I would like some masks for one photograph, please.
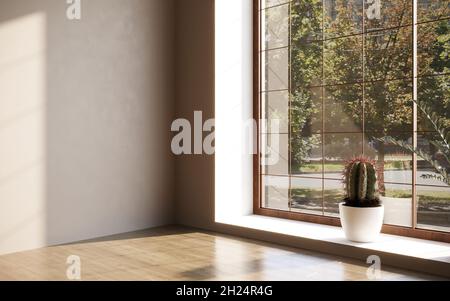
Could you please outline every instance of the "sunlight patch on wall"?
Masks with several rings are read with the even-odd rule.
[[[0,23],[0,78],[0,254],[45,245],[45,221],[46,173],[45,169],[46,143],[46,49],[47,45],[46,36],[47,27],[45,13],[39,12]]]
[[[252,104],[252,0],[241,1],[217,0],[215,4],[215,58],[215,106],[216,128],[215,179],[215,217],[217,222],[226,222],[227,219],[252,213],[252,189],[253,185],[252,170],[252,156],[249,152],[249,135],[247,130],[253,117]]]

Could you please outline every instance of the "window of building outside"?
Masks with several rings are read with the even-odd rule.
[[[450,230],[450,185],[442,179],[430,163],[412,152],[391,143],[382,143],[377,139],[389,136],[418,148],[450,173],[449,158],[435,146],[442,138],[412,100],[428,105],[450,128],[450,0],[260,0],[255,2],[255,67],[260,72],[255,89],[255,97],[258,119],[267,120],[259,125],[260,162],[255,181],[259,182],[255,212],[261,214],[339,225],[338,205],[344,198],[342,171],[346,160],[355,156],[364,155],[376,160],[380,172],[379,181],[380,198],[385,206],[385,232],[448,241]],[[266,157],[278,158],[269,164]]]

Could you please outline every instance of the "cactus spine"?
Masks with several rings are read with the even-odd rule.
[[[355,206],[361,206],[373,204],[374,202],[378,200],[376,185],[377,185],[377,177],[375,163],[365,158],[355,158],[347,163],[344,173],[344,181],[346,186],[347,202]]]

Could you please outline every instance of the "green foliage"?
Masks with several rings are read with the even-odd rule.
[[[438,23],[437,27],[435,30],[437,37],[432,49],[434,53],[439,54],[433,58],[433,62],[431,63],[431,67],[438,72],[443,73],[448,73],[450,70],[450,27],[448,22],[445,20]]]
[[[364,114],[364,129],[374,135],[369,144],[374,140],[395,132],[395,139],[399,141],[411,139],[412,129],[413,104],[411,101],[412,81],[403,79],[412,77],[412,29],[408,26],[394,29],[401,25],[411,24],[411,0],[399,0],[383,3],[382,20],[365,20],[368,34],[364,35],[365,46],[364,59],[362,55],[362,36],[353,34],[360,32],[362,28],[361,1],[345,0],[328,1],[314,0],[297,0],[292,2],[290,14],[290,32],[291,118],[291,164],[297,169],[304,169],[309,162],[312,152],[319,149],[323,142],[326,148],[327,162],[341,162],[353,154],[349,150],[359,149],[361,141],[354,139],[355,135],[322,136],[321,131],[334,132],[362,132],[362,118]],[[419,37],[419,75],[450,74],[450,28],[448,20],[441,20],[422,26]],[[438,112],[442,118],[439,128],[450,127],[450,87],[449,76],[421,76],[418,81],[418,99],[428,105],[431,112]],[[377,156],[380,169],[385,168],[385,156],[389,149],[380,144],[372,149],[366,148],[366,156]],[[433,15],[448,15],[445,7],[434,9]],[[433,126],[419,121],[418,131],[424,131]],[[440,141],[435,141],[432,146],[441,149],[446,145],[439,145]],[[367,82],[364,86],[354,83],[363,80]],[[382,173],[378,179],[383,186]],[[371,32],[370,29],[387,29]],[[365,65],[364,75],[362,68],[363,60]],[[328,144],[327,139],[333,142]],[[364,100],[364,113],[362,109]]]
[[[449,173],[450,167],[450,127],[446,126],[447,120],[437,115],[433,110],[430,105],[420,102],[416,104],[419,109],[427,119],[432,126],[435,132],[438,133],[440,140],[431,140],[431,144],[436,148],[438,153],[441,154],[444,159],[445,163],[442,164],[427,153],[421,149],[410,144],[396,139],[390,136],[388,136],[378,139],[380,142],[395,145],[407,151],[414,153],[427,162],[433,167],[437,174],[426,174],[421,177],[425,179],[433,179],[441,181],[450,186],[450,177]]]
[[[379,200],[376,191],[377,179],[375,163],[367,158],[359,157],[360,158],[355,158],[347,162],[344,171],[344,181],[347,195],[346,204],[350,206],[361,207],[366,207],[379,206]]]
[[[446,157],[447,161],[450,162],[449,158],[450,156],[450,127],[447,126],[447,120],[441,117],[437,114],[433,110],[429,105],[423,102],[417,104],[417,106],[422,112],[426,117],[433,127],[436,132],[440,135],[441,141],[433,141],[433,144],[440,150],[441,150]]]
[[[291,13],[291,41],[292,45],[291,56],[291,74],[292,78],[291,105],[291,153],[292,165],[296,166],[300,169],[308,163],[311,152],[319,147],[321,143],[320,136],[314,135],[311,124],[320,112],[319,104],[313,101],[321,96],[315,94],[318,92],[304,88],[313,84],[320,79],[321,61],[322,54],[320,44],[314,43],[308,43],[308,41],[318,39],[321,32],[322,12],[320,4],[322,0],[303,0],[293,2]]]
[[[305,165],[312,150],[318,148],[320,144],[320,139],[317,135],[307,134],[305,132],[305,126],[309,121],[310,116],[314,114],[317,110],[311,101],[311,95],[307,92],[299,92],[293,96],[292,103],[293,103],[291,120],[292,128],[291,140],[292,152],[292,159],[296,165],[301,166]]]

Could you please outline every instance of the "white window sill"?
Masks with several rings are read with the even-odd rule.
[[[450,264],[450,244],[445,243],[392,235],[382,234],[376,242],[368,243],[357,243],[346,240],[342,229],[337,227],[283,219],[253,215],[218,221],[220,223],[251,229],[291,236],[295,238],[311,240],[330,243],[357,248],[363,251],[373,251],[382,252],[386,254],[391,254],[416,258],[433,261],[437,263]]]

